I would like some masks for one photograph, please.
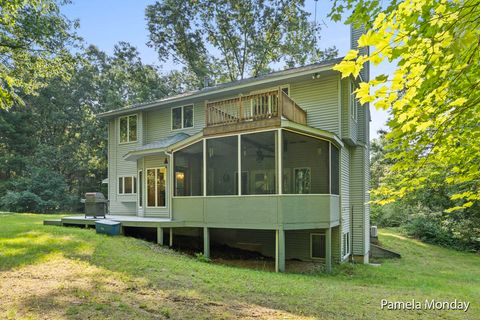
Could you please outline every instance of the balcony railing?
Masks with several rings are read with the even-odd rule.
[[[207,102],[206,109],[206,123],[208,127],[260,120],[276,119],[280,119],[282,116],[287,119],[302,124],[306,124],[307,119],[306,112],[299,106],[286,94],[281,90],[271,91],[212,102]]]

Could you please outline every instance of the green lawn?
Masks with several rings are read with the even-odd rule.
[[[385,260],[380,267],[347,264],[335,267],[333,274],[283,274],[204,263],[185,255],[137,239],[97,235],[94,230],[48,226],[42,226],[42,220],[56,216],[21,214],[0,214],[0,318],[55,319],[156,319],[161,318],[184,319],[241,318],[272,319],[282,318],[317,319],[347,318],[352,319],[411,319],[415,318],[448,319],[480,319],[480,256],[442,248],[406,238],[393,231],[380,230],[380,240],[384,245],[401,253],[403,258],[399,260]],[[389,311],[380,309],[380,299],[408,301],[415,299],[421,301],[432,298],[438,300],[468,300],[471,304],[469,311]]]

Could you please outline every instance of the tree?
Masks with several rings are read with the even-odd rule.
[[[285,1],[281,0],[263,1],[253,0],[244,1],[234,0],[193,0],[185,1],[163,0],[147,7],[146,14],[150,36],[149,45],[157,50],[161,61],[172,59],[176,62],[181,63],[196,75],[196,86],[200,86],[205,76],[213,77],[220,81],[231,81],[245,78],[247,76],[257,76],[269,70],[273,64],[283,63],[287,68],[334,57],[338,54],[335,48],[330,48],[323,51],[319,49],[319,26],[308,21],[309,15],[303,8],[304,0]]]
[[[364,63],[368,61],[376,65],[385,60],[396,62],[397,66],[393,76],[382,75],[361,84],[355,93],[362,103],[373,102],[376,108],[390,108],[391,116],[389,123],[390,131],[387,135],[387,157],[394,162],[384,180],[374,192],[378,203],[385,204],[402,198],[421,189],[444,188],[452,201],[449,212],[477,207],[480,203],[480,104],[480,49],[480,2],[476,0],[435,0],[393,1],[385,8],[377,0],[346,0],[336,2],[329,17],[338,21],[345,10],[354,10],[346,22],[365,25],[368,31],[358,41],[359,47],[372,47],[371,56],[360,55],[358,50],[351,50],[335,69],[341,72],[343,77],[351,76],[357,77]]]
[[[46,81],[45,86],[38,91],[38,95],[25,95],[21,97],[24,102],[22,106],[15,104],[8,110],[0,110],[0,177],[5,178],[0,180],[0,206],[8,210],[42,212],[63,210],[78,211],[81,207],[78,199],[87,191],[101,190],[101,182],[107,175],[107,132],[103,123],[93,115],[100,112],[116,109],[133,104],[160,98],[168,94],[170,90],[166,80],[158,72],[156,67],[142,63],[137,50],[128,43],[120,43],[115,46],[114,54],[110,56],[91,45],[75,57],[75,72],[69,79],[51,78]]]
[[[77,37],[72,30],[76,25],[64,17],[59,10],[59,4],[54,0],[0,0],[0,109],[10,108],[14,103],[22,104],[21,94],[34,95],[45,85],[46,78],[61,77],[67,78],[71,73],[72,59],[68,49],[76,44]],[[62,0],[60,4],[67,2]]]

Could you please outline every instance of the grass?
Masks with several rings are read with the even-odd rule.
[[[41,221],[54,215],[0,214],[0,318],[17,319],[210,319],[252,318],[269,319],[287,318],[304,319],[417,319],[480,319],[480,255],[446,249],[407,238],[392,230],[380,230],[380,240],[385,246],[401,253],[403,258],[399,260],[384,260],[379,267],[346,264],[335,267],[333,274],[282,274],[206,263],[159,246],[132,238],[97,235],[94,230],[48,226],[43,226]],[[470,301],[470,311],[390,311],[379,308],[381,299],[406,301],[432,299]]]

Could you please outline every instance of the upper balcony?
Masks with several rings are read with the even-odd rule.
[[[306,125],[307,121],[307,113],[289,97],[286,93],[280,89],[271,91],[254,94],[206,103],[206,127],[204,130],[205,135],[212,134],[245,130],[256,129],[254,128],[279,126],[282,117],[291,121],[301,124]]]

